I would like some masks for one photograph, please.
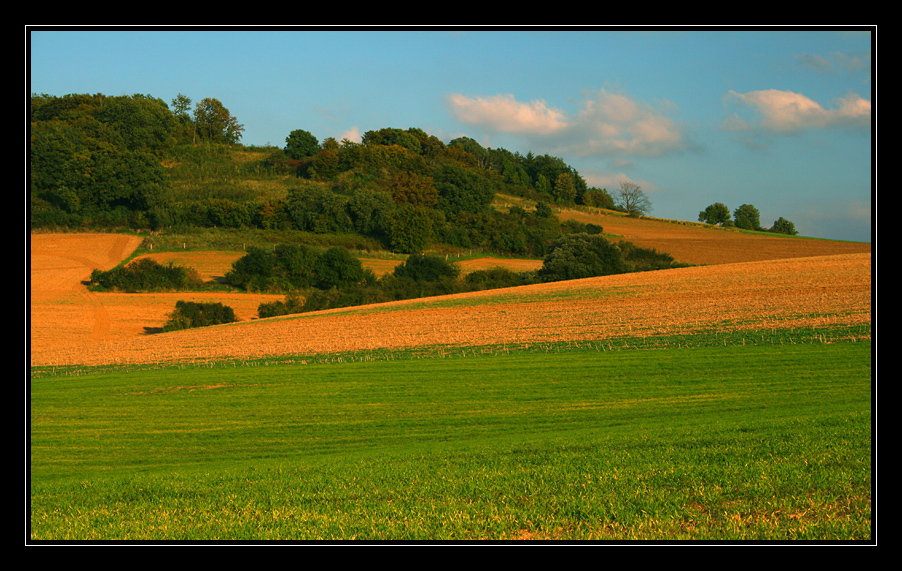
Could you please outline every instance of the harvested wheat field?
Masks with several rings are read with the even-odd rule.
[[[86,365],[192,361],[227,358],[251,358],[282,355],[309,355],[314,353],[453,345],[526,344],[573,340],[595,340],[699,331],[715,327],[726,330],[835,325],[871,324],[871,253],[858,253],[685,268],[611,276],[333,310],[154,335],[138,333],[138,298],[131,300],[116,294],[95,294],[91,305],[81,300],[82,312],[100,306],[117,321],[108,334],[91,337],[91,317],[87,317],[76,341],[61,343],[62,336],[45,335],[59,323],[33,306],[32,365]],[[235,293],[236,299],[219,297],[238,311],[238,298],[253,297]],[[134,335],[125,334],[127,320]]]
[[[650,218],[631,218],[623,215],[598,211],[593,213],[574,210],[564,210],[557,215],[562,219],[571,219],[602,226],[605,235],[614,242],[624,240],[641,247],[653,248],[671,255],[676,261],[696,265],[705,265],[817,256],[834,254],[871,252],[871,243],[845,242],[760,233],[749,233],[697,223],[672,221]]]
[[[30,310],[29,331],[32,364],[40,364],[44,354],[61,350],[76,353],[106,342],[116,343],[157,331],[164,323],[178,300],[221,302],[233,308],[239,320],[256,318],[258,305],[264,301],[281,300],[285,296],[226,293],[170,293],[136,294],[90,292],[86,286],[94,269],[109,270],[126,258],[141,244],[141,237],[112,234],[33,234],[31,239]]]

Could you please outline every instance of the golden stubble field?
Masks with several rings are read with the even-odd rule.
[[[528,344],[572,340],[600,340],[623,336],[647,336],[671,332],[685,333],[716,327],[725,330],[831,325],[858,325],[871,323],[871,246],[864,252],[792,257],[603,277],[342,309],[264,320],[255,320],[257,305],[283,296],[243,294],[120,294],[88,292],[84,284],[93,268],[108,269],[135,250],[138,239],[119,235],[89,234],[35,234],[31,244],[31,365],[94,365],[212,360],[444,345]],[[196,330],[151,334],[152,328],[160,327],[177,299],[220,301],[234,308],[241,322]],[[793,240],[800,243],[827,241]]]
[[[602,226],[606,235],[614,242],[622,240],[670,254],[676,261],[697,265],[709,265],[840,254],[871,252],[871,245],[867,243],[811,239],[770,234],[754,234],[697,223],[672,221],[650,218],[633,218],[600,210],[592,212],[565,209],[557,215],[562,219],[572,219]]]

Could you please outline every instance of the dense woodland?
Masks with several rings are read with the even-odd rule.
[[[579,173],[558,157],[487,148],[464,136],[446,143],[420,129],[386,128],[365,133],[360,143],[330,138],[321,141],[300,127],[286,133],[285,146],[246,147],[240,141],[244,128],[221,102],[211,97],[194,104],[182,94],[169,104],[149,95],[115,96],[85,95],[32,95],[30,109],[30,224],[32,228],[125,228],[170,231],[191,227],[292,229],[321,234],[360,234],[397,253],[419,253],[435,244],[541,258],[562,233],[584,230],[577,225],[563,226],[548,208],[499,212],[489,207],[497,192],[520,196],[548,205],[588,204],[615,209],[614,202],[604,189],[589,188]]]

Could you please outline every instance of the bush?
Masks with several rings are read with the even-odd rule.
[[[566,234],[552,244],[550,252],[544,259],[543,266],[538,273],[541,280],[547,282],[592,277],[626,272],[627,268],[620,248],[599,235],[591,235],[586,233]]]
[[[416,281],[437,281],[444,278],[449,278],[454,279],[459,275],[460,271],[456,265],[447,261],[440,257],[427,255],[415,254],[410,256],[404,263],[396,266],[393,273],[396,277],[412,279]]]
[[[629,271],[633,272],[663,269],[674,267],[674,258],[668,254],[662,252],[658,252],[653,248],[645,248],[639,247],[629,242],[622,241],[618,244],[623,254],[624,259]]]
[[[360,261],[346,249],[341,247],[332,247],[325,251],[318,259],[316,265],[316,287],[321,289],[342,288],[375,282],[375,277],[372,271],[364,270]]]
[[[464,280],[467,290],[476,291],[512,287],[537,283],[536,272],[515,272],[503,267],[497,267],[484,270],[480,270],[474,271],[466,275]]]
[[[196,270],[180,266],[175,266],[171,263],[165,266],[150,258],[139,258],[131,263],[105,272],[96,269],[92,272],[90,280],[91,284],[107,290],[122,291],[129,293],[154,291],[183,290],[201,287],[202,283]]]
[[[205,303],[180,301],[176,303],[175,310],[169,314],[169,320],[163,325],[163,331],[166,332],[233,322],[237,321],[233,309],[220,303]]]
[[[263,303],[258,306],[258,317],[265,318],[304,312],[305,300],[297,295],[292,294],[285,297],[285,301],[278,301],[267,303]]]
[[[583,202],[585,205],[612,210],[614,209],[614,202],[612,198],[605,189],[590,188],[583,195]]]

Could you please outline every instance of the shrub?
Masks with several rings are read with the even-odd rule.
[[[464,282],[468,290],[476,291],[512,287],[537,283],[536,272],[515,272],[503,267],[497,267],[484,270],[473,271],[465,276]]]
[[[327,250],[318,258],[316,266],[316,287],[321,289],[340,288],[366,284],[375,281],[375,277],[372,271],[364,270],[359,260],[346,249],[341,247],[332,247]]]
[[[163,326],[163,332],[228,323],[237,321],[233,309],[220,303],[207,303],[180,301],[176,302],[175,310],[169,314],[169,319]]]
[[[107,290],[122,291],[130,293],[139,292],[177,290],[182,290],[200,287],[202,283],[196,270],[180,266],[176,266],[171,263],[165,266],[150,258],[139,258],[131,263],[108,271],[94,270],[90,277],[91,284]]]
[[[623,254],[624,260],[630,272],[646,271],[670,268],[674,266],[674,261],[673,257],[666,253],[658,252],[653,248],[648,248],[638,247],[630,242],[622,241],[618,244]]]
[[[620,248],[599,235],[592,235],[585,233],[566,234],[553,244],[538,274],[542,281],[548,282],[622,273],[628,270]]]
[[[547,203],[543,202],[538,202],[536,205],[536,216],[543,218],[550,218],[553,214],[551,207]]]
[[[265,318],[304,312],[304,308],[305,300],[297,295],[289,294],[284,301],[278,301],[267,303],[261,303],[258,307],[258,317]]]
[[[455,265],[438,256],[415,254],[410,256],[404,263],[396,266],[393,272],[395,276],[403,278],[408,278],[418,281],[437,281],[443,278],[456,278],[460,272],[459,268]]]

